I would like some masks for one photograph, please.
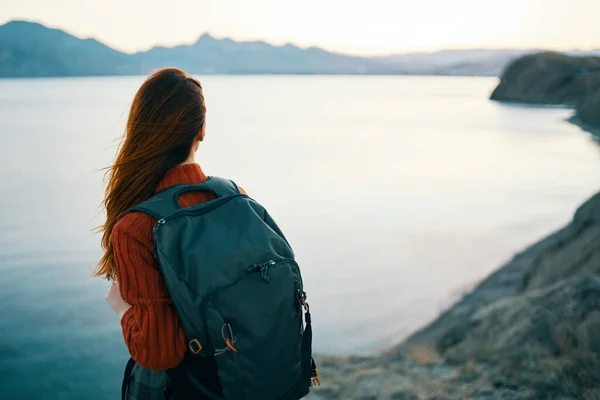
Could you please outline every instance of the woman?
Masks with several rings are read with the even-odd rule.
[[[114,164],[110,169],[104,204],[106,211],[106,222],[102,228],[102,245],[105,252],[94,274],[113,281],[105,298],[120,317],[124,340],[133,359],[141,366],[153,370],[164,370],[177,367],[183,360],[189,347],[153,255],[152,230],[157,219],[143,213],[127,213],[130,209],[152,196],[155,192],[177,184],[192,184],[206,181],[207,177],[193,157],[205,136],[206,110],[202,88],[198,81],[178,69],[163,69],[150,76],[139,89],[132,103],[123,141]],[[185,207],[213,199],[214,195],[204,192],[190,192],[179,196],[180,206]]]
[[[219,399],[246,400],[257,399],[298,400],[309,392],[311,384],[318,384],[318,372],[312,356],[312,335],[311,320],[300,270],[288,241],[265,209],[231,181],[214,177],[209,179],[194,161],[194,155],[205,135],[206,110],[202,89],[198,81],[177,69],[165,69],[154,74],[141,86],[132,103],[124,140],[110,173],[104,202],[107,216],[102,242],[105,252],[96,273],[113,281],[106,298],[120,318],[125,342],[134,361],[148,372],[167,370],[172,382],[164,398],[182,400]],[[152,400],[164,395],[153,390],[166,379],[152,380],[132,397],[139,399]],[[136,374],[131,360],[126,371],[122,398],[129,397],[127,379]],[[169,286],[181,318],[177,314],[167,288]],[[216,197],[220,199],[205,205],[197,205]],[[143,387],[141,377],[133,387]]]

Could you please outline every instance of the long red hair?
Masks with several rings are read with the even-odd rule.
[[[167,171],[186,160],[205,123],[206,109],[201,84],[195,79],[178,69],[169,68],[157,71],[148,78],[137,91],[131,106],[125,132],[114,163],[107,171],[107,184],[103,203],[106,213],[106,222],[99,228],[103,234],[101,243],[104,253],[94,273],[99,276],[112,280],[117,279],[112,240],[112,231],[115,225],[131,208],[152,196],[160,180]]]

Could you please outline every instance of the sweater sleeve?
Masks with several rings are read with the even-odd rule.
[[[122,316],[121,323],[124,340],[133,359],[143,367],[153,370],[163,370],[175,367],[182,361],[187,350],[187,343],[175,310],[153,255],[152,230],[154,218],[141,213],[133,213],[124,217],[113,229],[112,235],[118,279],[122,298],[133,306]]]

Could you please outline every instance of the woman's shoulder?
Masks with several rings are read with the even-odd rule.
[[[154,217],[141,212],[131,212],[122,217],[115,225],[112,232],[113,236],[122,237],[124,236],[136,238],[139,240],[145,240],[147,239],[152,240],[152,230],[156,221]]]

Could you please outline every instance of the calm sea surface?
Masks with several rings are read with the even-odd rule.
[[[388,348],[433,317],[518,250],[568,221],[576,206],[600,188],[600,150],[585,134],[563,121],[569,110],[508,107],[487,101],[496,79],[396,77],[212,77],[203,77],[209,114],[207,138],[197,156],[206,173],[234,178],[275,217],[296,250],[314,314],[315,348],[318,353],[342,354],[371,352]],[[90,275],[100,255],[99,237],[90,231],[103,221],[99,206],[103,192],[103,174],[98,170],[110,164],[126,119],[128,106],[143,77],[0,80],[0,399],[116,399],[126,355],[118,320],[104,300],[107,283]]]

